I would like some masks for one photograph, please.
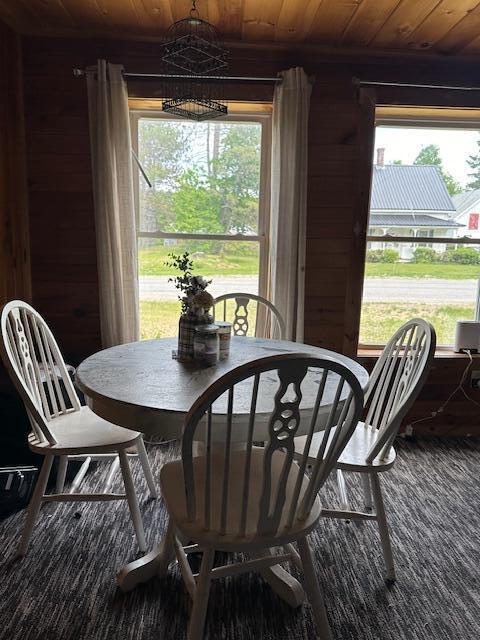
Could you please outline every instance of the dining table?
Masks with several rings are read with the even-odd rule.
[[[102,418],[120,426],[139,431],[150,437],[168,440],[181,438],[185,417],[193,403],[217,379],[239,366],[263,357],[286,353],[295,353],[322,358],[343,364],[356,376],[362,388],[366,388],[369,377],[367,371],[351,358],[323,348],[292,341],[243,336],[232,337],[229,356],[209,368],[194,362],[181,362],[174,357],[177,344],[177,338],[166,338],[133,342],[105,349],[89,357],[80,364],[75,375],[77,385],[83,393],[89,407]],[[121,590],[128,591],[158,575],[158,567],[163,566],[163,551],[161,543],[152,552],[126,565],[116,577]],[[259,389],[254,439],[261,441],[268,439],[268,425],[279,380],[274,376],[265,376]],[[279,565],[264,570],[262,574],[279,596],[293,606],[298,606],[304,600],[304,592],[298,581]],[[249,389],[240,385],[233,416],[232,442],[239,446],[246,441],[250,403]],[[307,375],[302,384],[302,417],[313,410],[318,388],[318,377]],[[337,386],[333,376],[327,383],[322,404],[319,409],[316,430],[322,430]],[[215,409],[212,436],[214,442],[221,443],[223,434],[220,419],[216,427],[215,414],[220,417],[224,411],[221,403]],[[297,435],[304,435],[309,421],[302,418]]]

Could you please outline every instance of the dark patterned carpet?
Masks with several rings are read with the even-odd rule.
[[[399,442],[399,459],[393,470],[385,475],[385,493],[399,580],[389,591],[383,583],[383,562],[374,523],[348,524],[341,521],[322,521],[312,538],[318,573],[325,594],[334,640],[475,640],[480,638],[480,440],[463,440]],[[115,571],[135,557],[136,546],[125,502],[81,505],[81,518],[73,517],[79,505],[46,505],[42,510],[25,560],[12,562],[24,513],[15,514],[0,523],[1,572],[0,601],[0,638],[7,640],[180,640],[185,638],[189,601],[176,567],[165,580],[156,580],[125,596],[116,589]],[[317,637],[308,604],[294,611],[276,597],[261,579],[251,574],[213,582],[205,637],[211,640],[309,640]],[[164,529],[164,514],[161,501],[149,502],[145,485],[135,460],[135,480],[143,499],[142,509],[149,546],[157,543]],[[155,474],[165,459],[176,453],[166,445],[148,448]],[[106,468],[103,464],[88,479],[83,489],[98,487]],[[354,497],[359,498],[355,477],[350,483]]]

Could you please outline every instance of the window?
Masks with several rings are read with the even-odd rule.
[[[441,110],[417,110],[412,118],[411,110],[396,107],[394,116],[388,115],[388,109],[378,109],[365,272],[360,332],[360,346],[382,346],[398,327],[409,318],[420,316],[431,322],[437,331],[437,344],[447,347],[453,345],[456,321],[463,319],[474,319],[480,267],[480,233],[478,222],[480,203],[480,114],[455,119],[453,111],[448,110],[448,121]]]
[[[139,271],[140,325],[142,339],[176,335],[180,307],[177,298],[177,291],[169,280],[175,274],[166,264],[171,253],[178,254],[188,251],[193,259],[195,272],[212,280],[209,289],[213,296],[238,291],[266,294],[266,264],[268,229],[269,195],[270,113],[235,114],[221,120],[199,123],[167,117],[162,114],[140,111],[132,111],[132,135],[141,170],[136,177],[136,192]]]

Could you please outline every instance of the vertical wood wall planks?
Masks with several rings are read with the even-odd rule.
[[[0,22],[0,305],[15,297],[29,300],[31,295],[29,231],[27,203],[27,189],[25,163],[24,116],[22,82],[22,65],[20,41],[16,34]]]

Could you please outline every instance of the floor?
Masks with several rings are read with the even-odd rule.
[[[373,523],[353,524],[324,520],[312,536],[318,575],[325,592],[328,613],[335,640],[474,640],[480,637],[480,439],[400,441],[398,462],[391,473],[385,475],[385,495],[391,526],[399,580],[389,591],[382,580],[383,565],[376,532]],[[25,560],[12,561],[24,513],[16,513],[0,523],[0,639],[5,640],[179,640],[184,639],[189,602],[177,569],[172,567],[168,578],[151,582],[126,595],[116,589],[114,574],[124,563],[136,558],[136,546],[125,503],[47,506],[43,508]],[[308,605],[294,611],[277,598],[260,578],[249,574],[213,583],[205,638],[212,640],[309,640],[317,637]],[[142,508],[149,546],[153,546],[162,535],[165,521],[161,501],[150,502],[137,462],[134,463],[136,484],[142,494]],[[177,454],[175,448],[165,445],[148,447],[155,474],[165,460]],[[104,464],[88,477],[89,489],[99,486],[105,471]],[[360,498],[355,477],[350,483],[355,500]],[[333,487],[327,488],[327,497],[333,500]]]

